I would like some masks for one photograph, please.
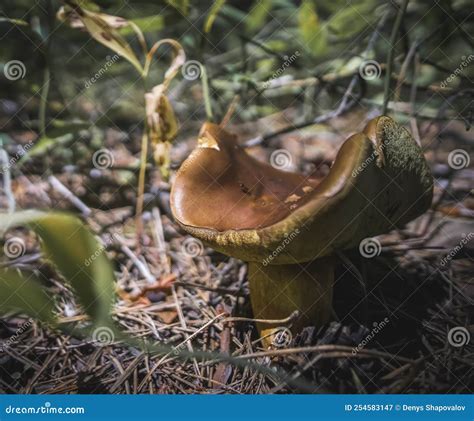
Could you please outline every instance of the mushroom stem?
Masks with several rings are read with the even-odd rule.
[[[317,259],[309,263],[278,265],[265,265],[255,262],[249,262],[250,296],[254,317],[260,319],[284,319],[297,310],[298,315],[292,324],[291,331],[296,334],[306,326],[319,326],[327,322],[332,314],[332,297],[334,274],[334,262],[332,257]],[[278,325],[262,323],[257,323],[257,327],[265,345],[271,345],[273,338],[272,333]]]

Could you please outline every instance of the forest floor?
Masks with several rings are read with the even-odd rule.
[[[439,134],[437,124],[420,123],[425,154],[435,177],[435,188],[432,208],[402,230],[380,236],[381,252],[369,260],[353,249],[339,255],[333,304],[337,319],[318,329],[308,327],[302,334],[265,349],[257,336],[250,309],[246,265],[203,246],[180,230],[172,218],[169,206],[169,184],[159,180],[157,169],[151,169],[146,190],[143,239],[137,248],[134,209],[136,193],[129,179],[136,176],[139,138],[113,128],[105,131],[105,144],[113,159],[113,166],[98,168],[92,165],[92,153],[78,160],[74,170],[53,160],[50,174],[44,177],[41,159],[26,164],[21,175],[13,180],[12,190],[18,208],[67,209],[80,215],[107,246],[107,253],[114,262],[118,282],[114,318],[120,327],[135,337],[190,350],[226,353],[241,362],[250,362],[273,370],[257,370],[255,366],[190,358],[184,360],[173,353],[154,355],[106,337],[106,332],[97,332],[97,337],[88,341],[47,330],[31,320],[16,316],[0,321],[0,338],[5,342],[0,357],[0,390],[7,393],[287,393],[306,391],[317,393],[471,393],[474,386],[474,326],[472,321],[474,297],[473,260],[474,240],[474,171],[471,166],[453,170],[447,163],[450,150],[473,148],[462,122],[448,123]],[[264,146],[248,148],[257,158],[266,160],[274,149],[283,148],[291,152],[294,170],[326,172],[344,138],[364,126],[364,117],[357,110],[323,124],[277,137]],[[49,264],[40,261],[38,242],[27,230],[19,229],[9,234],[23,238],[27,251],[13,262],[4,259],[1,265],[40,272],[47,281],[45,286],[54,298],[62,324],[87,322],[68,287],[57,277]],[[231,127],[244,139],[283,126],[291,116],[277,115],[255,123]],[[176,169],[193,148],[199,126],[193,125],[183,130],[173,149],[172,161]],[[26,130],[10,133],[19,143],[27,144],[32,136]]]

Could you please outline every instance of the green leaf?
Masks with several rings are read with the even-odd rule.
[[[188,15],[189,5],[189,0],[167,0],[167,3],[173,7],[177,10],[183,15],[186,16]]]
[[[328,31],[326,25],[322,25],[313,2],[312,0],[304,0],[299,9],[298,14],[298,21],[300,34],[304,45],[307,51],[314,56],[326,54],[328,43],[327,41],[328,37]]]
[[[71,120],[66,120],[56,119],[50,123],[49,122],[48,136],[52,138],[59,138],[68,134],[75,134],[83,130],[87,130],[91,128],[91,123],[89,122],[77,119]]]
[[[361,0],[348,3],[346,7],[339,9],[329,20],[329,29],[338,35],[344,37],[349,37],[358,33],[376,19],[377,15],[373,12],[378,2],[374,0]]]
[[[204,31],[205,33],[209,33],[212,28],[214,22],[219,12],[223,6],[225,4],[226,0],[216,0],[212,6],[210,12],[207,17],[206,21],[204,25]]]
[[[107,25],[106,21],[102,20],[99,15],[89,12],[84,15],[82,20],[86,28],[92,37],[102,44],[116,52],[118,54],[125,58],[141,73],[143,72],[142,66],[132,49],[125,39],[119,34],[117,30]]]
[[[53,138],[54,137],[43,137],[37,140],[34,145],[30,148],[26,154],[22,156],[18,163],[21,166],[24,162],[33,157],[45,154],[53,148],[56,148],[61,145],[65,145],[70,142],[74,140],[73,134],[69,133],[64,135]]]
[[[42,240],[42,248],[45,257],[51,261],[76,292],[80,303],[94,321],[108,320],[110,314],[114,293],[114,285],[115,277],[110,263],[105,253],[105,247],[101,245],[78,218],[62,213],[45,213],[37,211],[24,211],[13,214],[2,215],[0,221],[0,230],[5,230],[18,225],[26,225],[35,231]]]
[[[164,17],[160,15],[154,15],[134,19],[132,19],[128,22],[134,23],[143,33],[153,32],[157,32],[163,29],[165,25]],[[120,35],[126,36],[135,34],[135,30],[129,25],[119,29]]]
[[[271,9],[272,4],[272,0],[257,0],[254,5],[250,11],[248,16],[246,20],[246,27],[248,31],[252,32],[262,26]]]
[[[0,17],[0,23],[5,22],[10,23],[15,25],[24,26],[28,26],[28,24],[26,21],[18,19],[12,19],[4,17]]]
[[[54,307],[53,302],[47,294],[41,284],[40,280],[33,274],[24,275],[14,270],[0,270],[0,286],[2,293],[0,299],[0,312],[4,313],[12,311],[18,311],[48,324],[54,324]]]

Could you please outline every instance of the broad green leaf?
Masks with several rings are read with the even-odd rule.
[[[207,17],[206,21],[204,25],[204,32],[209,33],[212,28],[214,22],[220,10],[223,6],[225,4],[226,0],[216,0],[212,6],[210,11]]]
[[[62,275],[70,284],[76,293],[80,302],[87,314],[91,316],[94,321],[106,320],[109,316],[113,298],[115,277],[110,263],[105,253],[105,247],[99,244],[97,240],[78,218],[62,213],[45,213],[37,211],[24,211],[0,216],[0,230],[4,231],[12,227],[20,225],[26,225],[35,231],[42,240],[42,249],[46,258],[54,264]]]
[[[197,351],[190,351],[161,344],[150,343],[141,339],[134,338],[116,328],[107,313],[103,318],[93,316],[93,325],[89,327],[74,327],[63,324],[59,325],[55,324],[53,301],[47,296],[38,279],[33,275],[23,276],[12,270],[0,271],[0,286],[2,293],[0,300],[0,312],[7,311],[20,311],[46,323],[56,326],[68,334],[78,336],[96,334],[99,329],[106,333],[108,340],[121,341],[128,345],[142,350],[147,353],[151,353],[189,359],[191,357],[201,358],[210,361],[226,361],[239,367],[250,367],[260,372],[288,379],[288,375],[279,371],[230,356],[213,352]],[[50,259],[54,261],[64,276],[71,276],[69,280],[82,301],[89,303],[94,300],[94,293],[99,285],[91,285],[90,278],[80,274],[84,268],[79,262],[90,250],[91,244],[97,244],[93,237],[85,228],[79,220],[69,215],[55,213],[49,214],[36,211],[27,211],[15,214],[0,215],[0,230],[19,225],[28,225],[40,235],[44,243],[43,248]],[[98,277],[109,278],[112,272],[108,264],[102,262],[103,270],[97,270],[94,274]],[[90,288],[90,292],[85,295],[84,288]],[[51,256],[50,250],[54,250],[55,255]],[[68,270],[67,265],[72,265]],[[64,250],[59,249],[64,246]]]
[[[51,298],[47,295],[38,278],[33,274],[22,274],[15,270],[0,270],[0,288],[2,292],[0,298],[0,312],[4,313],[12,311],[18,311],[46,323],[52,324],[54,321],[54,306]]]
[[[272,0],[256,0],[255,4],[250,11],[248,16],[246,19],[246,27],[248,31],[252,32],[262,26],[271,9],[272,4]]]
[[[300,34],[305,47],[312,55],[316,56],[325,54],[327,50],[327,40],[328,34],[327,27],[321,24],[320,20],[313,2],[312,0],[304,0],[299,9],[298,14],[298,21]]]

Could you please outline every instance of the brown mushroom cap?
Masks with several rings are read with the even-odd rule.
[[[340,149],[329,173],[322,181],[299,174],[279,170],[250,156],[237,142],[236,136],[213,124],[207,123],[202,127],[196,148],[182,165],[176,176],[171,193],[171,207],[177,222],[188,232],[223,253],[248,261],[263,261],[273,252],[272,265],[310,261],[359,244],[362,239],[383,233],[399,227],[423,213],[431,205],[432,191],[432,177],[421,150],[407,130],[397,124],[390,117],[381,116],[369,122],[362,133],[358,133],[347,139]]]

